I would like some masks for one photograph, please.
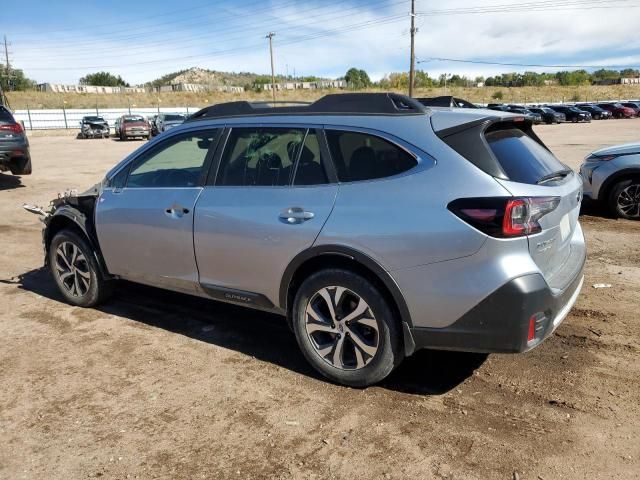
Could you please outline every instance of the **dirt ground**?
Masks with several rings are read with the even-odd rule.
[[[599,479],[640,479],[640,250],[638,244],[640,223],[610,219],[599,207],[585,207],[581,218],[589,248],[585,285],[573,311],[553,336],[533,352],[519,355],[480,355],[422,351],[407,360],[384,384],[359,391],[324,382],[305,362],[282,318],[131,284],[121,284],[114,299],[98,309],[74,308],[62,302],[48,273],[43,271],[39,221],[19,207],[24,202],[44,204],[64,188],[86,188],[139,143],[110,140],[78,140],[68,136],[34,136],[31,143],[35,174],[19,179],[0,173],[0,390],[0,479],[153,478],[314,478]],[[640,119],[535,127],[540,135],[562,160],[576,168],[586,153],[598,147],[640,139]],[[611,288],[593,289],[594,283],[611,283]]]

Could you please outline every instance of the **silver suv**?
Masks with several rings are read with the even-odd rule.
[[[56,200],[44,215],[46,258],[60,290],[69,303],[89,307],[106,298],[114,279],[124,279],[285,315],[307,360],[328,379],[351,386],[365,386],[382,380],[406,357],[422,347],[483,352],[523,352],[538,345],[558,327],[574,303],[582,285],[586,246],[578,220],[581,197],[580,177],[558,161],[533,132],[530,121],[522,116],[487,110],[428,109],[411,98],[394,94],[331,94],[307,106],[269,107],[240,101],[204,108],[182,125],[138,149],[109,172],[103,182],[86,193]]]
[[[607,205],[612,213],[619,217],[630,219],[640,219],[640,143],[629,143],[621,145],[599,149],[591,153],[585,160],[580,169],[584,184],[584,196],[592,200],[599,201]]]

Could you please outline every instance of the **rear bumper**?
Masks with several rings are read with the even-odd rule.
[[[10,170],[13,175],[27,175],[32,173],[32,168],[28,143],[24,142],[16,143],[12,143],[8,145],[0,145],[0,171]]]
[[[149,130],[146,130],[142,131],[124,131],[122,132],[123,136],[131,138],[140,137],[144,137],[149,136],[150,132]]]
[[[426,348],[491,353],[516,353],[530,350],[540,344],[557,328],[567,315],[577,299],[583,283],[583,270],[586,256],[582,255],[580,266],[567,286],[562,292],[554,292],[540,274],[527,274],[511,280],[487,297],[458,320],[449,326],[441,328],[426,328],[416,327],[408,329],[416,350]],[[531,317],[534,317],[534,338],[528,342]]]

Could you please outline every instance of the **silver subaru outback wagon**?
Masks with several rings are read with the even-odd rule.
[[[582,193],[580,177],[556,159],[535,134],[529,120],[521,116],[489,110],[428,109],[409,97],[395,94],[330,94],[310,105],[277,107],[236,102],[207,107],[166,134],[141,147],[112,169],[101,183],[85,193],[56,199],[43,215],[46,258],[59,289],[70,304],[89,307],[105,300],[117,278],[286,315],[306,360],[330,380],[351,386],[364,386],[383,380],[405,357],[422,348],[485,352],[523,352],[537,346],[559,326],[576,300],[582,285],[586,249],[578,217]]]

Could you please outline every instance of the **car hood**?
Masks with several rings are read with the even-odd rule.
[[[598,156],[627,154],[640,153],[640,143],[634,142],[615,146],[607,147],[600,149],[596,150],[591,154]]]

